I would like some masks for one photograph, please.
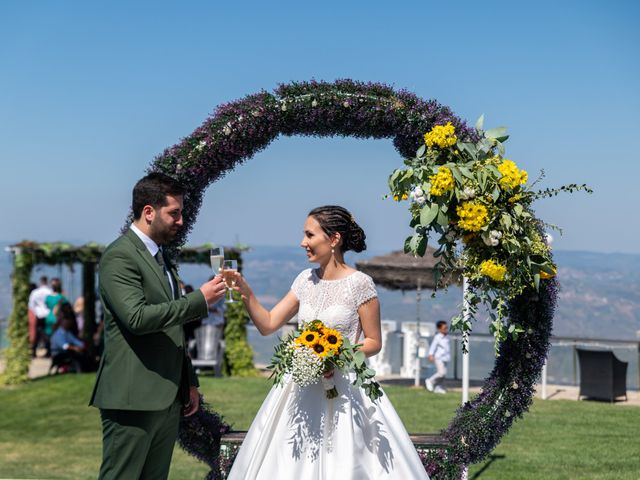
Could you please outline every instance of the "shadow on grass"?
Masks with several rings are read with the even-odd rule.
[[[497,460],[501,460],[505,458],[505,455],[490,455],[481,469],[475,473],[471,479],[472,480],[474,480],[480,477],[484,473],[485,473],[488,468]]]

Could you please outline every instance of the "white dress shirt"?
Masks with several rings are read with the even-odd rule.
[[[147,249],[154,259],[160,248],[150,237],[143,232],[133,223],[130,228],[141,240],[145,245]],[[171,275],[168,269],[165,269],[172,292],[174,299],[175,297],[176,288]]]
[[[30,293],[28,303],[28,308],[32,310],[37,318],[44,318],[48,316],[50,310],[45,303],[46,297],[53,294],[52,289],[47,285],[42,285],[35,289]]]
[[[431,343],[429,350],[429,355],[433,355],[435,359],[444,362],[450,362],[450,342],[448,336],[438,332],[434,337]]]

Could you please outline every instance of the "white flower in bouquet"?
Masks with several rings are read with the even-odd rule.
[[[420,205],[424,204],[426,202],[426,198],[424,194],[424,192],[421,187],[417,186],[410,192],[409,196],[411,201],[415,202]]]
[[[484,243],[488,246],[496,246],[499,244],[500,240],[502,237],[502,233],[498,231],[494,230],[491,230],[488,235],[483,235],[482,238]]]
[[[324,368],[324,361],[314,353],[310,348],[301,346],[302,347],[295,347],[293,352],[291,370],[291,374],[294,382],[303,387],[316,383],[318,379],[322,376]]]
[[[459,194],[460,199],[464,200],[468,200],[473,198],[476,196],[476,192],[474,188],[469,186],[466,186]]]

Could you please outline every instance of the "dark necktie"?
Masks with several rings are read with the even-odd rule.
[[[176,297],[175,296],[173,290],[173,286],[171,281],[169,278],[170,273],[169,272],[166,266],[166,264],[164,256],[162,249],[159,249],[155,256],[155,258],[157,262],[162,269],[165,276],[169,285],[170,290],[172,293],[172,298]]]

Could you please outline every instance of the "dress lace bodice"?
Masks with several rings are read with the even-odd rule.
[[[360,338],[362,330],[358,312],[358,307],[378,296],[373,281],[368,275],[358,271],[352,273],[344,278],[336,280],[323,280],[318,277],[316,270],[309,268],[300,273],[293,283],[291,289],[300,302],[298,317],[298,325],[318,319],[326,325],[339,331],[353,343],[357,343]]]

